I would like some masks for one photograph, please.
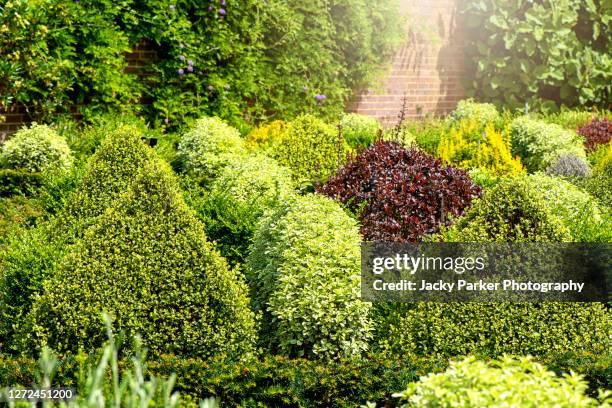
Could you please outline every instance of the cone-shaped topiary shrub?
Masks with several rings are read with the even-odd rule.
[[[543,195],[538,192],[529,181],[523,178],[518,177],[503,181],[487,192],[452,226],[442,233],[442,239],[451,242],[547,242],[561,242],[572,241],[568,230],[560,219],[554,215],[548,207]]]
[[[535,362],[529,356],[516,359],[505,355],[501,360],[486,362],[470,356],[462,361],[451,362],[449,367],[444,373],[433,373],[421,378],[419,382],[410,383],[405,391],[394,396],[400,397],[405,404],[402,408],[417,406],[425,408],[447,408],[460,406],[471,407],[490,407],[494,408],[507,407],[552,407],[567,408],[604,406],[587,394],[588,384],[582,376],[572,373],[563,377]]]
[[[450,215],[459,216],[480,193],[480,188],[472,183],[466,172],[442,165],[440,161],[415,148],[406,149],[394,141],[377,141],[367,149],[352,159],[318,191],[341,202],[358,215],[361,223],[361,233],[368,241],[381,241],[412,242],[421,240],[424,235],[437,232],[440,226],[448,224]]]
[[[289,167],[292,171],[295,179],[300,182],[322,182],[329,178],[340,165],[345,161],[348,150],[348,146],[337,130],[332,126],[311,115],[301,115],[290,123],[286,130],[270,150],[270,154],[282,165]]]
[[[255,308],[264,312],[263,340],[276,351],[284,355],[324,358],[336,358],[355,355],[366,349],[370,335],[369,304],[360,301],[360,238],[355,221],[345,214],[338,204],[322,196],[310,195],[296,197],[281,205],[275,211],[263,219],[255,236],[253,248],[247,262],[247,278],[250,284]]]
[[[54,276],[44,284],[43,294],[35,302],[27,318],[28,343],[38,345],[46,344],[61,352],[100,346],[106,337],[101,312],[106,311],[114,317],[113,330],[126,332],[130,336],[139,333],[144,344],[153,354],[174,353],[181,355],[207,357],[213,354],[249,352],[252,348],[256,332],[254,316],[248,305],[247,288],[228,267],[225,261],[207,241],[202,226],[185,203],[170,168],[160,161],[153,160],[144,164],[136,174],[130,190],[121,195],[95,222],[64,258]]]
[[[5,142],[0,151],[0,163],[4,167],[23,170],[29,172],[40,172],[50,169],[57,169],[64,170],[69,168],[73,162],[73,158],[69,147],[65,139],[59,136],[53,129],[46,125],[41,125],[34,123],[29,127],[24,127],[13,135],[9,140]]]
[[[209,190],[200,189],[199,194],[191,195],[189,202],[197,211],[204,224],[208,238],[216,242],[223,256],[227,258],[231,263],[242,263],[246,257],[254,233],[260,219],[264,213],[294,194],[294,186],[290,170],[277,164],[275,160],[260,154],[233,160],[229,163],[212,183]]]
[[[372,144],[376,138],[381,128],[379,123],[375,118],[363,115],[353,113],[343,114],[340,122],[342,133],[349,146],[354,149],[361,148],[366,148]]]
[[[512,153],[521,157],[523,163],[530,172],[543,171],[558,157],[565,154],[570,154],[581,159],[586,160],[586,156],[582,138],[573,131],[564,129],[558,125],[550,124],[525,116],[514,119],[511,125],[512,139]]]
[[[237,130],[216,117],[205,117],[197,120],[193,128],[182,136],[178,150],[178,159],[183,169],[205,179],[214,178],[227,163],[236,155],[242,155],[246,153],[247,149],[244,141]]]
[[[549,177],[538,173],[528,176],[529,184],[543,196],[552,214],[558,217],[568,229],[574,242],[612,242],[612,219],[606,209],[602,210],[595,199],[587,193],[569,182],[555,177]]]

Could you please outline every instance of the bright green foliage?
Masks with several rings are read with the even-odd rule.
[[[445,136],[449,131],[450,124],[445,120],[434,118],[427,118],[417,121],[406,121],[402,126],[404,132],[412,134],[418,146],[430,154],[435,155],[441,138]]]
[[[284,201],[294,193],[293,181],[289,170],[280,166],[272,159],[261,155],[256,155],[241,157],[229,163],[212,183],[209,191],[205,191],[193,204],[203,221],[208,238],[216,242],[223,256],[233,263],[242,262],[246,258],[248,248],[259,221],[264,212],[273,208],[280,202]]]
[[[602,115],[595,112],[576,110],[563,109],[559,112],[546,114],[542,115],[540,119],[545,122],[552,124],[556,124],[566,129],[575,131],[588,123],[598,116],[605,117],[605,115]]]
[[[264,311],[265,325],[261,333],[276,351],[286,355],[325,358],[356,355],[365,350],[370,336],[369,305],[360,300],[360,238],[356,222],[343,212],[336,202],[321,196],[309,195],[295,198],[279,206],[275,212],[264,218],[254,239],[253,249],[247,261],[247,278],[250,284],[255,308]]]
[[[612,315],[605,305],[597,303],[564,303],[560,302],[526,303],[505,302],[495,303],[459,303],[447,304],[428,302],[420,302],[406,312],[394,312],[382,322],[379,328],[381,341],[379,347],[391,355],[436,355],[445,357],[472,354],[494,357],[507,353],[518,355],[547,355],[557,353],[588,351],[596,354],[608,352],[610,335],[612,328]]]
[[[469,175],[472,181],[477,185],[486,190],[490,189],[502,181],[502,177],[494,174],[490,171],[482,168],[475,168],[468,171]]]
[[[612,16],[612,11],[608,0],[546,0],[529,2],[500,0],[471,0],[465,3],[465,24],[472,32],[468,33],[469,45],[466,49],[475,75],[467,85],[469,94],[481,100],[491,101],[513,108],[523,108],[527,101],[531,106],[555,109],[559,103],[569,106],[598,106],[608,109],[612,90],[612,57],[609,51],[612,47],[612,38],[609,34],[609,23]]]
[[[31,172],[40,172],[45,170],[54,169],[66,170],[72,165],[73,160],[71,152],[65,140],[58,135],[55,131],[48,126],[34,123],[29,128],[24,127],[13,135],[2,147],[0,154],[0,162],[3,166],[14,169],[19,169]]]
[[[100,311],[106,311],[113,316],[113,330],[123,330],[130,336],[141,334],[144,345],[154,354],[167,353],[205,357],[215,354],[250,352],[255,340],[255,319],[248,306],[247,288],[207,241],[202,227],[184,201],[169,167],[164,163],[155,160],[146,163],[133,175],[134,181],[130,190],[121,195],[111,206],[85,233],[83,238],[72,247],[53,276],[45,282],[42,296],[37,298],[27,318],[29,338],[24,343],[24,351],[31,350],[31,345],[48,345],[61,352],[75,351],[80,347],[90,349],[101,345],[105,337]]]
[[[551,212],[560,219],[569,230],[574,242],[612,242],[612,218],[607,211],[602,211],[595,199],[585,192],[571,183],[562,179],[550,177],[540,174],[533,174],[528,177],[530,185],[543,196]]]
[[[483,195],[454,225],[442,233],[443,241],[456,242],[563,242],[572,241],[569,232],[560,219],[554,215],[548,207],[544,198],[527,180],[520,178],[514,178],[503,181]]]
[[[500,119],[500,115],[495,105],[488,103],[478,103],[471,99],[467,99],[459,101],[455,110],[451,114],[451,120],[456,122],[463,120],[475,121],[476,122],[483,127],[487,124],[496,122]]]
[[[416,406],[441,408],[462,407],[529,407],[533,408],[548,407],[568,408],[589,407],[600,407],[599,401],[588,396],[587,391],[588,385],[580,375],[572,374],[561,377],[528,357],[517,359],[505,356],[499,360],[487,362],[471,357],[450,363],[450,367],[443,373],[426,375],[418,382],[411,383],[405,391],[395,395],[407,403],[401,406],[405,408]]]
[[[208,178],[215,178],[222,169],[226,165],[238,155],[244,155],[247,151],[244,141],[237,130],[216,117],[205,117],[196,121],[192,129],[183,135],[179,147],[178,158],[182,163],[185,169],[199,177]]]
[[[354,149],[361,148],[367,148],[376,138],[381,128],[379,123],[375,118],[354,113],[343,114],[340,122],[342,133],[349,146]]]
[[[558,157],[565,154],[570,154],[581,159],[586,160],[586,155],[583,144],[583,140],[574,132],[569,130],[564,129],[557,125],[549,124],[524,116],[518,118],[513,121],[511,126],[512,138],[512,151],[514,155],[520,156],[524,164],[530,172],[542,171]]]
[[[597,198],[601,204],[611,209],[612,209],[612,149],[608,149],[606,155],[604,156],[593,170],[593,176],[587,183],[586,187],[590,194]]]
[[[475,118],[462,120],[455,124],[446,135],[442,136],[436,153],[443,161],[465,169],[476,168],[483,168],[495,175],[515,175],[525,172],[519,157],[512,157],[509,129],[499,132],[491,121],[485,125],[481,124],[477,116]]]
[[[334,173],[337,168],[345,161],[348,150],[348,146],[337,130],[332,126],[311,115],[302,115],[290,123],[288,127],[270,153],[280,164],[289,167],[292,171],[295,179],[301,182],[307,181],[312,182],[323,182]]]

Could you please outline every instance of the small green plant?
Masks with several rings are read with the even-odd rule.
[[[245,143],[236,129],[230,126],[220,119],[215,117],[205,117],[196,121],[192,129],[183,135],[180,142],[178,152],[178,159],[185,170],[205,179],[211,179],[217,176],[222,169],[237,155],[244,155],[248,152]]]
[[[420,381],[409,384],[407,390],[394,395],[404,402],[403,408],[416,407],[434,407],[438,408],[463,407],[500,407],[516,406],[537,408],[547,406],[564,408],[605,406],[611,400],[609,391],[599,393],[599,401],[587,395],[587,384],[581,375],[567,374],[561,377],[528,357],[516,358],[505,356],[500,359],[487,362],[470,357],[460,361],[453,361],[445,372],[437,374],[430,374],[424,377]]]
[[[514,155],[520,156],[525,166],[530,172],[543,171],[561,155],[569,154],[586,161],[586,155],[582,139],[575,132],[564,129],[557,125],[545,123],[526,116],[515,119],[511,124],[512,140],[512,151]]]
[[[343,115],[340,121],[341,130],[344,137],[349,146],[353,149],[366,148],[373,143],[381,129],[379,122],[375,118],[363,115],[353,113],[349,113]]]
[[[2,150],[0,156],[0,161],[4,167],[22,170],[29,172],[40,172],[52,169],[66,170],[72,165],[73,161],[72,155],[65,139],[60,137],[53,129],[48,126],[34,123],[29,127],[25,127],[17,132],[2,146]]]
[[[458,122],[463,120],[474,121],[481,127],[483,127],[490,123],[495,123],[500,119],[500,115],[495,105],[488,103],[478,103],[471,99],[468,99],[459,101],[455,110],[451,113],[450,117],[451,121]]]
[[[368,314],[370,306],[360,300],[360,248],[360,238],[356,222],[345,213],[340,206],[328,198],[316,195],[297,196],[284,203],[262,220],[247,262],[246,276],[250,285],[255,309],[264,311],[263,339],[276,351],[288,356],[333,359],[345,356],[355,356],[367,349],[371,326]]]

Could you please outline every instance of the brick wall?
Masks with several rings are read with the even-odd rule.
[[[453,110],[457,102],[465,96],[461,83],[464,72],[464,36],[461,30],[461,25],[457,20],[457,6],[460,0],[402,0],[402,11],[406,15],[409,32],[408,39],[394,57],[389,73],[383,78],[378,85],[367,90],[348,106],[348,110],[355,112],[376,117],[386,126],[391,126],[396,123],[404,101],[406,105],[405,113],[407,118],[416,118],[427,114],[442,115]]]

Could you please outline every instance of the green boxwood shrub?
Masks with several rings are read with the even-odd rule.
[[[188,201],[197,211],[204,224],[206,232],[208,238],[216,242],[221,253],[232,263],[242,263],[246,257],[250,243],[259,221],[265,211],[272,209],[280,202],[284,201],[294,193],[294,186],[290,171],[279,165],[272,159],[260,154],[242,157],[234,159],[222,170],[220,174],[212,183],[209,190],[199,189],[200,193],[193,196]]]
[[[574,242],[612,242],[612,219],[607,211],[602,211],[595,199],[585,192],[571,183],[562,179],[550,177],[540,174],[533,174],[528,177],[531,186],[543,196],[552,214],[558,217],[568,229]]]
[[[220,119],[215,117],[205,117],[196,121],[192,129],[183,135],[180,142],[178,152],[178,159],[183,169],[205,179],[214,178],[234,156],[246,154],[247,150],[245,143],[236,129],[230,126]]]
[[[516,359],[508,357],[488,362],[477,360],[472,356],[461,361],[450,362],[450,366],[444,373],[430,374],[416,382],[409,384],[406,390],[396,395],[407,403],[401,406],[406,408],[415,406],[424,407],[448,408],[461,406],[498,407],[516,406],[537,408],[547,406],[552,406],[561,408],[590,407],[600,407],[599,401],[590,397],[586,393],[588,385],[580,375],[572,374],[560,377],[540,364],[527,357]]]
[[[597,198],[602,205],[612,208],[612,149],[608,149],[606,156],[603,157],[593,170],[593,176],[587,183],[586,187],[590,194]]]
[[[261,334],[274,350],[284,355],[327,358],[356,355],[366,349],[370,334],[369,305],[360,300],[360,238],[356,222],[345,213],[338,204],[322,196],[308,195],[289,200],[263,219],[255,236],[252,251],[247,260],[246,276],[251,287],[254,307],[264,312],[264,326]]]
[[[34,195],[38,192],[40,187],[43,182],[43,178],[41,173],[35,173],[27,171],[10,169],[0,169],[0,197],[10,197],[16,195],[21,195],[30,196]]]
[[[558,157],[565,154],[570,154],[581,159],[586,160],[586,155],[582,139],[575,132],[564,129],[557,125],[545,123],[526,116],[515,119],[511,124],[512,140],[512,153],[521,157],[523,163],[529,171],[533,172],[539,170],[543,171]]]
[[[460,303],[446,304],[420,301],[407,311],[392,311],[377,328],[380,348],[383,354],[451,357],[461,355],[473,354],[494,357],[504,354],[546,356],[552,354],[583,351],[597,354],[607,352],[612,325],[612,314],[605,305],[598,303],[565,303],[559,302],[525,303],[508,302],[492,303]]]
[[[354,113],[349,113],[343,115],[340,121],[343,136],[350,147],[354,149],[361,148],[367,148],[376,138],[381,128],[379,123],[375,118]]]
[[[4,143],[0,156],[0,161],[5,168],[18,169],[30,172],[39,172],[50,169],[57,169],[64,170],[68,168],[72,165],[73,160],[71,152],[66,141],[57,134],[53,129],[46,125],[41,125],[34,123],[29,127],[25,127],[16,132],[9,140]]]
[[[126,332],[130,337],[139,334],[148,350],[155,355],[162,353],[175,353],[180,355],[208,357],[214,354],[245,353],[252,351],[256,332],[254,315],[248,306],[247,288],[207,241],[202,226],[185,203],[170,169],[165,163],[156,160],[145,163],[134,176],[134,181],[130,189],[119,197],[95,222],[69,251],[52,277],[44,283],[43,294],[36,299],[26,319],[26,327],[22,333],[23,352],[32,352],[32,346],[48,345],[60,352],[99,347],[106,337],[100,311],[106,311],[113,316],[113,330]]]
[[[548,207],[544,197],[526,180],[522,178],[510,178],[502,181],[492,189],[485,192],[483,196],[452,226],[442,233],[442,240],[453,242],[529,242],[533,241],[552,242],[562,242],[571,241],[571,235],[560,219],[554,215]]]
[[[345,161],[349,147],[336,129],[311,115],[301,115],[290,123],[288,127],[271,151],[271,155],[281,164],[290,168],[296,180],[300,182],[323,182],[334,173],[337,168]]]
[[[451,121],[455,122],[459,122],[463,120],[467,120],[469,121],[474,120],[484,127],[487,123],[495,123],[500,119],[500,115],[495,105],[488,103],[478,103],[471,99],[467,99],[459,101],[455,110],[450,114]]]

